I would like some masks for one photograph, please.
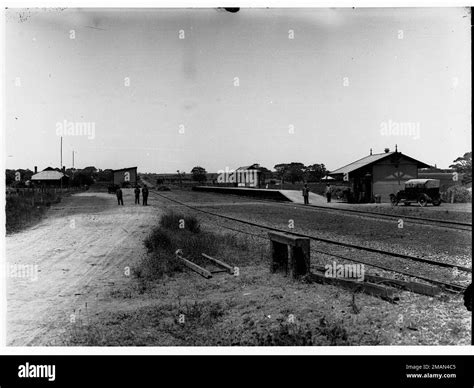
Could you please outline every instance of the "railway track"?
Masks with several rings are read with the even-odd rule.
[[[252,198],[252,200],[267,203],[278,203],[284,206],[295,207],[313,211],[324,211],[331,212],[335,211],[341,213],[352,214],[363,217],[380,220],[383,217],[388,220],[400,219],[404,220],[409,220],[414,224],[422,226],[436,227],[453,230],[459,230],[468,232],[472,232],[472,223],[439,219],[435,218],[419,217],[407,215],[401,215],[370,211],[353,209],[341,208],[331,206],[311,205],[305,205],[297,203],[287,202],[280,202],[269,200],[256,198]]]
[[[207,211],[187,204],[159,193],[154,190],[150,190],[150,193],[185,207],[208,215],[262,229],[290,234],[296,236],[308,238],[312,240],[332,245],[342,246],[342,247],[359,250],[402,259],[441,267],[455,269],[466,272],[472,273],[472,269],[467,267],[432,260],[414,256],[364,246],[327,239],[302,233],[292,232],[278,228],[232,217]],[[463,285],[445,282],[427,277],[417,274],[417,275],[407,272],[380,265],[345,257],[339,256],[339,257],[349,261],[358,262],[377,268],[411,277],[420,279],[425,281],[442,287],[447,290],[454,292],[462,292],[466,289]],[[241,231],[237,229],[226,227],[228,229],[247,234],[254,234],[247,232]],[[335,256],[327,252],[319,252],[325,254]],[[257,237],[266,238],[265,236],[256,235]]]
[[[345,209],[315,205],[307,206],[299,204],[295,204],[299,207],[303,207],[309,209],[317,210],[335,211],[343,213],[349,213],[375,219],[380,219],[380,217],[385,217],[389,219],[398,219],[409,220],[418,225],[422,225],[439,227],[457,230],[460,230],[472,232],[472,225],[471,223],[431,218],[420,217],[405,215],[400,215],[360,210],[352,209]]]

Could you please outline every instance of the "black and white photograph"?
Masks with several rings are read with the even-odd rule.
[[[337,7],[315,8],[241,7],[135,8],[131,6],[106,8],[4,8],[4,128],[5,210],[4,263],[6,347],[223,347],[332,347],[469,346],[472,342],[472,286],[471,9],[467,7]]]

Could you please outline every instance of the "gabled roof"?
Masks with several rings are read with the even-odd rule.
[[[403,154],[400,152],[388,152],[386,153],[374,154],[364,157],[329,173],[328,175],[332,175],[349,173],[370,165],[374,163],[382,160],[396,154],[405,158],[413,161],[417,164],[418,168],[425,168],[430,166],[422,162]]]
[[[33,175],[30,180],[59,180],[66,175],[60,172],[53,170],[45,170],[47,171],[42,171],[38,173]]]
[[[137,167],[128,167],[130,168],[125,168],[114,170],[113,169],[114,174],[116,172],[124,171],[128,170],[137,169]]]
[[[236,169],[236,171],[241,170],[249,170],[254,169],[259,170],[260,168],[259,164],[256,163],[248,166],[243,166]]]

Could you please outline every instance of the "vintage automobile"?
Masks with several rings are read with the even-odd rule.
[[[417,203],[423,207],[430,203],[438,207],[441,203],[441,198],[439,190],[440,186],[440,181],[436,179],[411,179],[405,182],[405,189],[399,191],[395,194],[391,194],[390,198],[392,205],[397,205],[402,201],[405,205],[409,205],[412,203]]]

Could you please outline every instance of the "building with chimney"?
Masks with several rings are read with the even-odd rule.
[[[345,185],[350,189],[350,198],[355,202],[370,202],[379,198],[381,202],[390,202],[390,194],[394,194],[399,190],[403,189],[405,181],[418,178],[418,169],[431,167],[429,165],[413,158],[398,151],[397,146],[395,151],[391,151],[387,148],[381,153],[373,154],[371,149],[369,155],[330,172],[328,175]]]
[[[31,181],[35,186],[44,187],[66,187],[69,183],[69,176],[57,169],[50,167],[45,168],[42,172],[37,172],[37,166],[35,166],[35,173],[31,176]]]

